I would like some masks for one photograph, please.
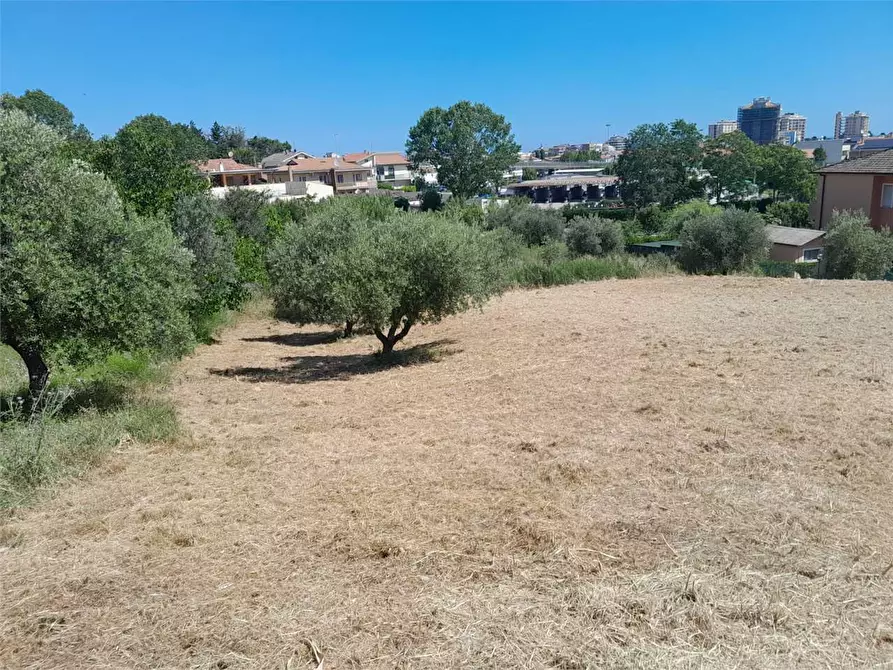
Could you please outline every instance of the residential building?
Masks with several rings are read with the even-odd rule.
[[[606,143],[611,146],[619,152],[623,152],[626,148],[628,137],[620,135],[616,135],[609,138]]]
[[[785,113],[779,117],[778,121],[777,138],[785,144],[791,145],[803,140],[806,134],[806,117],[798,114],[790,113]]]
[[[738,125],[737,121],[729,120],[720,120],[713,124],[709,124],[708,129],[708,137],[714,139],[724,134],[734,132],[738,130]]]
[[[386,183],[398,188],[412,184],[415,176],[411,168],[410,163],[404,155],[398,152],[360,152],[343,155],[344,161],[353,163],[370,169],[377,184]]]
[[[311,197],[318,201],[331,197],[334,193],[333,187],[327,184],[316,181],[295,181],[280,183],[262,183],[250,185],[211,187],[210,196],[218,198],[224,198],[227,192],[236,189],[262,193],[270,200],[287,200]]]
[[[862,158],[885,151],[893,148],[893,134],[885,136],[871,137],[863,138],[851,147],[850,157],[855,159]]]
[[[776,142],[778,134],[778,123],[781,112],[781,104],[772,102],[769,97],[760,97],[754,99],[751,104],[739,107],[737,120],[739,129],[753,141],[757,144],[764,145]]]
[[[289,163],[305,159],[311,159],[316,157],[302,151],[289,151],[272,154],[264,158],[261,163],[261,167],[265,169],[281,167]]]
[[[870,117],[866,114],[864,114],[857,110],[853,113],[846,116],[844,122],[842,137],[849,139],[861,139],[868,136],[870,125]]]
[[[770,259],[774,261],[801,262],[817,262],[823,252],[825,231],[808,228],[798,228],[774,225],[766,225],[765,229],[771,244],[769,254]]]
[[[821,148],[825,151],[826,158],[823,164],[828,165],[836,163],[850,158],[851,145],[848,141],[841,139],[833,140],[806,140],[798,142],[794,146],[804,152],[809,158],[813,158],[816,149]]]
[[[876,229],[893,228],[893,148],[863,158],[845,161],[818,170],[819,180],[816,196],[810,207],[810,217],[816,227],[822,230],[827,230],[834,210],[860,210],[869,217],[871,225]]]
[[[332,186],[336,194],[365,192],[374,187],[374,179],[370,168],[346,161],[341,158],[310,158],[293,159],[278,167],[269,169],[265,171],[268,182],[273,183],[317,181]]]
[[[843,139],[843,120],[841,111],[835,114],[834,129],[834,139]]]
[[[222,158],[218,159],[212,159],[196,165],[197,170],[208,179],[211,187],[246,186],[263,182],[263,170],[257,167],[241,164],[231,158]]]

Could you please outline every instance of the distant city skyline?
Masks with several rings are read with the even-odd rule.
[[[375,4],[319,3],[67,3],[6,1],[0,26],[0,88],[19,96],[25,89],[42,89],[68,106],[95,135],[112,134],[137,115],[155,113],[177,122],[193,121],[206,131],[214,121],[243,127],[248,134],[277,138],[317,155],[330,151],[402,150],[408,131],[426,109],[466,99],[487,104],[511,123],[517,140],[524,150],[564,143],[604,142],[608,135],[627,135],[636,125],[686,119],[705,133],[718,120],[735,119],[738,107],[764,95],[808,119],[807,136],[834,136],[834,113],[859,109],[870,115],[872,132],[893,132],[893,87],[864,63],[893,62],[893,42],[868,39],[856,49],[814,49],[803,55],[794,74],[778,66],[778,48],[753,48],[757,33],[763,45],[784,44],[793,25],[800,35],[821,34],[838,21],[842,3],[763,3],[755,13],[750,3],[549,3],[459,3]],[[592,26],[592,40],[562,39],[547,47],[535,36],[542,34],[544,10],[553,25]],[[591,62],[594,47],[609,67],[595,70],[596,77],[568,64]],[[878,9],[877,3],[846,3],[846,12],[870,14]],[[617,26],[635,26],[635,41]],[[748,68],[728,67],[746,58]],[[198,31],[211,22],[215,30]],[[712,29],[734,25],[734,31]]]

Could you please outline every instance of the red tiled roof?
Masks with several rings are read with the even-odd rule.
[[[405,156],[398,152],[358,152],[344,155],[343,160],[353,162],[358,162],[374,156],[374,161],[376,165],[408,165],[409,162]]]
[[[297,160],[291,165],[283,165],[275,170],[279,172],[288,172],[290,168],[293,173],[298,172],[319,172],[328,171],[334,169],[337,171],[347,171],[368,170],[368,167],[364,167],[348,161],[343,158],[304,158],[306,159]]]
[[[260,171],[260,168],[239,163],[231,158],[219,158],[200,163],[196,166],[199,171],[206,174],[216,174],[225,172],[248,171]]]
[[[364,151],[360,152],[344,154],[343,159],[349,162],[356,162],[371,155],[369,152]]]

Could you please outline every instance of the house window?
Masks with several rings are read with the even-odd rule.
[[[820,259],[822,250],[821,248],[812,248],[810,249],[804,249],[803,254],[803,261],[817,261]]]
[[[881,208],[893,208],[893,184],[887,183],[882,186],[881,199]]]
[[[343,183],[344,179],[342,174],[338,174],[337,177],[337,182],[339,183]]]

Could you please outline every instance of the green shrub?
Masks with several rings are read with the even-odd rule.
[[[394,185],[387,182],[377,182],[377,183],[376,187],[381,190],[394,190]]]
[[[786,277],[790,278],[798,275],[802,278],[817,278],[819,263],[796,262],[767,260],[759,263],[758,267],[765,276],[774,277]]]
[[[239,188],[234,188],[227,191],[221,203],[223,216],[233,223],[236,234],[240,237],[246,237],[256,241],[261,244],[265,244],[269,238],[266,217],[266,212],[268,205],[268,198],[266,194]]]
[[[783,226],[803,228],[808,228],[812,227],[809,217],[809,206],[807,203],[795,202],[778,202],[767,205],[765,213],[765,218],[767,223]]]
[[[429,188],[422,193],[420,208],[422,212],[435,212],[440,211],[443,207],[443,202],[441,194],[437,190]]]
[[[399,209],[405,212],[408,212],[410,208],[410,202],[407,198],[403,197],[399,197],[394,200],[394,206]]]
[[[594,217],[576,217],[569,222],[565,237],[568,247],[575,255],[602,255],[622,251],[624,244],[624,232],[620,222]]]
[[[322,206],[311,197],[277,200],[270,203],[263,209],[268,240],[273,240],[281,234],[287,224],[291,222],[301,223],[312,213]]]
[[[410,185],[405,185],[401,187],[400,188],[401,191],[406,192],[417,192],[417,187],[414,183]]]
[[[692,219],[710,215],[719,212],[718,208],[710,205],[709,203],[703,200],[693,200],[674,207],[665,214],[662,228],[659,234],[665,236],[661,239],[678,239],[686,222]]]
[[[684,224],[680,237],[681,246],[677,258],[682,268],[691,273],[724,274],[751,270],[755,264],[764,259],[768,252],[769,242],[762,217],[755,213],[734,209],[726,209],[722,211],[690,219]]]
[[[485,224],[488,229],[495,229],[503,227],[518,235],[528,246],[543,245],[552,240],[559,240],[563,238],[565,224],[564,219],[559,211],[534,207],[529,200],[522,198],[510,198],[500,206],[497,201],[491,203],[488,209]]]
[[[644,233],[655,233],[664,229],[666,218],[666,211],[658,205],[652,205],[637,211],[636,218]]]
[[[480,204],[472,203],[464,203],[459,198],[448,200],[442,211],[444,215],[448,218],[458,219],[469,225],[479,228],[483,227],[486,217],[486,213]]]
[[[644,257],[622,254],[613,254],[600,257],[587,257],[561,261],[550,264],[534,261],[522,262],[513,269],[510,275],[511,282],[520,287],[545,287],[612,278],[624,279],[629,278],[651,277],[677,273],[678,269],[671,259],[661,254]]]
[[[878,231],[871,228],[869,219],[860,213],[834,211],[825,240],[824,263],[826,277],[837,279],[883,279],[893,266],[893,237],[889,230]]]

